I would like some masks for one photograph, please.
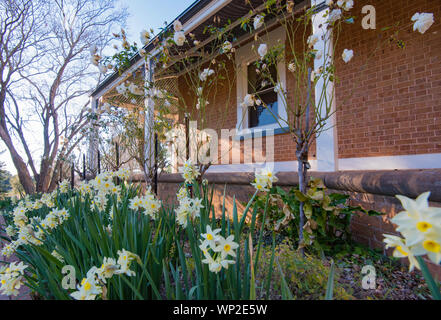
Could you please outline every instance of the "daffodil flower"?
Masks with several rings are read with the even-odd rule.
[[[410,263],[409,270],[411,273],[416,266],[419,270],[420,267],[414,255],[423,255],[425,251],[417,247],[411,249],[411,248],[407,246],[404,239],[397,236],[384,234],[385,239],[383,240],[386,245],[386,249],[391,248],[396,248],[393,252],[393,256],[399,258],[408,258]]]
[[[224,237],[220,236],[219,235],[218,241],[218,246],[212,250],[216,252],[221,252],[222,259],[229,255],[233,257],[236,257],[236,253],[235,251],[239,246],[236,242],[232,241],[234,240],[234,235],[231,235],[225,239]]]

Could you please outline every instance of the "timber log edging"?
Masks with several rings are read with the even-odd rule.
[[[310,172],[309,176],[321,178],[329,189],[390,196],[403,195],[411,198],[415,198],[422,193],[427,191],[431,191],[430,201],[441,202],[441,169],[423,169],[419,170],[398,170],[376,171],[350,171],[328,172]],[[237,173],[207,173],[203,176],[211,183],[219,184],[242,185],[248,185],[254,178],[254,173],[235,172]],[[294,186],[298,184],[298,176],[296,172],[280,172],[276,174],[279,180],[275,185],[284,186]],[[183,180],[180,174],[161,174],[159,177],[159,183],[182,183]],[[132,177],[132,181],[142,181],[142,175],[136,175]]]

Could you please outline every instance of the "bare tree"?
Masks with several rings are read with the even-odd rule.
[[[98,76],[96,70],[89,63],[91,47],[104,48],[112,38],[112,30],[126,23],[127,9],[119,8],[117,0],[56,0],[50,1],[0,0],[1,11],[0,42],[1,61],[0,68],[1,83],[0,96],[0,136],[8,148],[26,193],[46,192],[56,187],[59,165],[73,152],[87,133],[90,112],[89,101],[86,95]],[[37,150],[30,149],[31,141],[37,137],[41,148]],[[27,165],[21,154],[23,152],[27,160]],[[18,147],[14,145],[14,141],[20,142]]]

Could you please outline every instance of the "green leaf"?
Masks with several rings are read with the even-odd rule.
[[[285,278],[285,276],[279,262],[278,258],[276,258],[276,260],[281,278],[282,299],[285,300],[293,300],[294,298],[292,293],[290,290]]]
[[[433,300],[441,300],[441,296],[440,289],[436,281],[432,276],[422,256],[417,256],[416,258],[420,267],[425,280],[431,292]]]
[[[332,261],[329,275],[327,285],[325,300],[333,300],[334,282],[335,270],[335,266],[334,261]]]
[[[294,192],[296,197],[298,200],[298,201],[302,202],[306,202],[308,199],[308,197],[300,191],[299,190],[295,190]]]
[[[309,203],[305,203],[304,206],[304,211],[305,217],[308,217],[306,218],[311,219],[313,210],[312,207],[313,206]]]

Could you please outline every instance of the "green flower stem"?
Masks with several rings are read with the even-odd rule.
[[[441,300],[441,295],[439,287],[436,281],[432,276],[422,256],[417,256],[416,258],[419,264],[425,280],[431,292],[433,300]]]

